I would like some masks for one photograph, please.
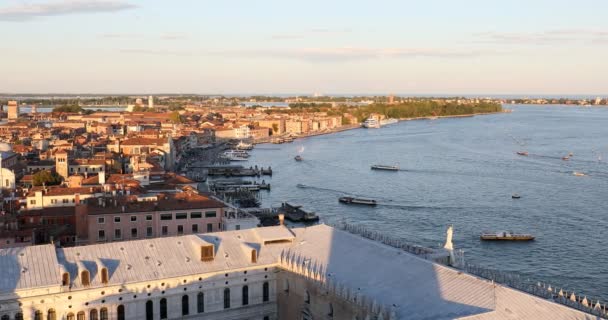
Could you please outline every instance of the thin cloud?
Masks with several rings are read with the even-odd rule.
[[[141,34],[118,33],[117,33],[108,33],[104,34],[100,34],[98,37],[100,38],[107,39],[136,39],[145,37]]]
[[[214,56],[238,58],[266,58],[296,60],[311,62],[342,62],[362,60],[393,59],[401,59],[422,57],[423,58],[440,58],[445,59],[456,58],[460,59],[465,58],[472,58],[487,55],[495,55],[501,53],[494,51],[462,50],[458,50],[435,48],[366,48],[342,47],[340,48],[313,48],[291,49],[257,50],[238,50],[182,51],[138,49],[124,49],[119,52],[130,54],[139,54],[169,56]]]
[[[136,8],[138,6],[123,1],[117,0],[113,1],[109,0],[65,0],[61,1],[49,1],[41,3],[31,4],[23,4],[4,7],[0,8],[0,21],[26,21],[41,17],[55,16],[75,14],[110,12],[114,12]]]
[[[160,39],[163,40],[184,40],[188,38],[186,34],[180,33],[165,33],[160,35]]]
[[[494,32],[488,32],[473,34],[477,39],[474,43],[508,44],[525,45],[547,45],[573,43],[593,43],[602,42],[608,38],[608,31],[604,30],[570,29],[563,29],[559,30],[551,30],[542,32],[530,33],[516,33]]]
[[[286,40],[303,39],[309,37],[327,36],[338,35],[349,33],[353,32],[353,30],[349,28],[340,29],[320,28],[315,28],[301,32],[284,34],[276,34],[269,37],[274,40]]]

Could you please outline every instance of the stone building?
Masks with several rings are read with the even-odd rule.
[[[0,249],[0,267],[3,273],[0,283],[0,320],[24,319],[45,320],[60,319],[134,320],[186,319],[267,320],[286,319],[360,320],[429,319],[492,319],[579,320],[597,318],[590,314],[506,287],[424,259],[398,248],[324,225],[291,229],[283,226],[110,243],[68,248],[56,248],[50,245],[5,249]]]

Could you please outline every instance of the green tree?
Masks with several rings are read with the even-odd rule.
[[[81,107],[77,105],[62,105],[64,106],[60,106],[53,108],[53,112],[60,112],[75,113],[79,113],[84,111],[85,110]]]
[[[180,123],[182,122],[181,117],[178,111],[173,111],[170,115],[170,120],[175,123]]]
[[[38,172],[33,175],[33,185],[36,186],[40,186],[44,184],[48,186],[51,185],[57,185],[61,183],[62,182],[62,178],[58,173],[53,171],[53,172],[47,170],[43,170]]]

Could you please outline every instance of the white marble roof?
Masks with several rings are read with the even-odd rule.
[[[38,287],[61,286],[60,265],[71,274],[72,290],[83,288],[77,270],[84,267],[90,272],[92,288],[100,286],[99,264],[108,268],[110,284],[125,284],[215,272],[226,272],[245,268],[277,265],[282,251],[289,250],[323,264],[329,278],[344,284],[383,305],[395,305],[398,318],[412,319],[590,319],[595,317],[555,303],[504,287],[441,265],[436,264],[392,247],[323,225],[289,230],[283,226],[203,234],[119,242],[69,248],[54,248],[50,245],[0,250],[0,292],[4,292]],[[213,261],[200,261],[200,246],[213,244],[215,248],[215,257]],[[257,255],[257,263],[251,262],[251,252],[255,248]],[[287,240],[265,245],[264,241]]]

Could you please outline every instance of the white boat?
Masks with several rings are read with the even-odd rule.
[[[230,161],[245,161],[249,160],[247,158],[235,155],[222,155],[222,158],[224,158]]]
[[[237,144],[236,149],[239,150],[252,150],[253,148],[253,144],[249,144],[242,141],[241,141]]]
[[[490,241],[531,241],[535,239],[534,235],[528,234],[518,234],[508,231],[502,231],[504,232],[488,233],[483,233],[480,237],[481,240]]]
[[[381,124],[374,118],[370,117],[363,122],[362,126],[365,128],[380,128],[381,126]]]
[[[223,153],[224,156],[235,156],[244,158],[248,158],[249,156],[249,155],[246,151],[242,150],[228,150]]]
[[[574,171],[573,174],[575,176],[586,176],[586,174],[581,172]]]

